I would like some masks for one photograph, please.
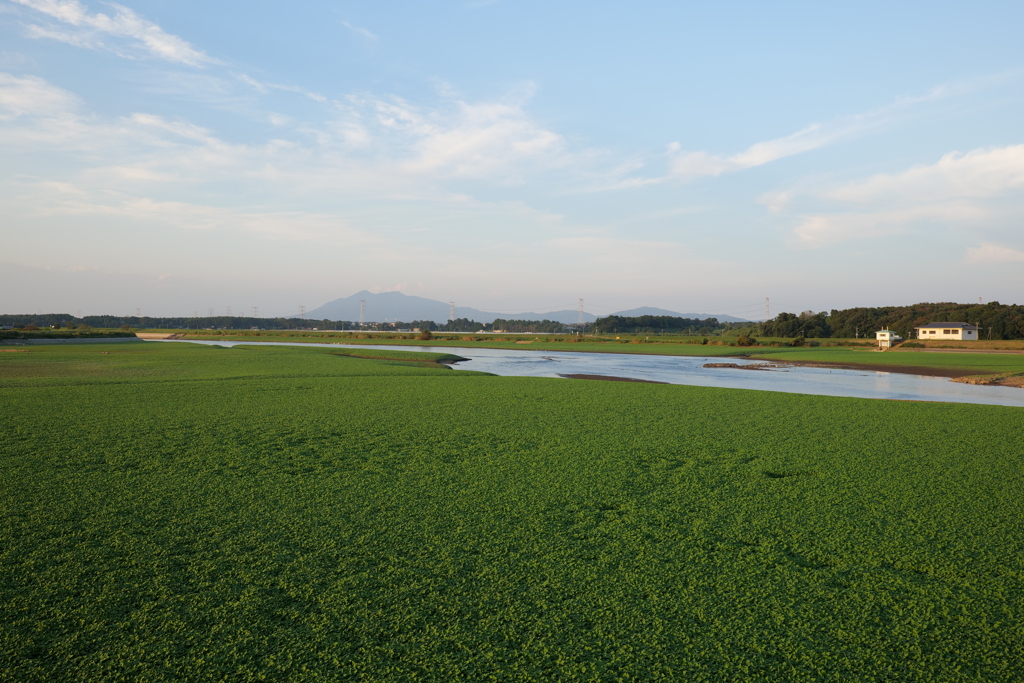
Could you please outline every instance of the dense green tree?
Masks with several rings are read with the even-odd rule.
[[[591,330],[600,334],[612,334],[616,333],[641,334],[673,333],[678,334],[705,334],[726,329],[715,317],[702,320],[669,316],[650,316],[650,315],[631,317],[613,315],[600,318],[591,325]]]

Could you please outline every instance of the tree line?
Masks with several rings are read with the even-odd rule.
[[[667,333],[697,335],[709,334],[727,329],[729,325],[720,323],[716,318],[696,319],[668,316],[656,316],[648,315],[631,317],[612,315],[597,319],[590,328],[594,333],[603,334],[623,333],[632,334],[648,334]]]
[[[749,327],[749,333],[761,336],[789,338],[800,336],[811,338],[873,338],[876,331],[885,328],[893,330],[905,339],[914,338],[914,328],[932,322],[961,322],[979,326],[981,339],[1003,340],[1024,338],[1024,305],[1004,305],[994,301],[984,304],[945,303],[920,303],[908,306],[862,307],[814,313],[809,311],[800,314],[782,313],[766,323]]]

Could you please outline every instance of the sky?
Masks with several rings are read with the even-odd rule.
[[[0,0],[0,313],[189,315],[226,314],[292,315],[364,289],[412,294],[491,311],[574,309],[579,298],[597,315],[643,306],[762,319],[767,297],[771,313],[936,301],[1024,303],[1024,2],[645,2],[466,0],[348,2]]]

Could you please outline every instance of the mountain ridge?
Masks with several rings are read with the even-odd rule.
[[[343,297],[326,303],[305,313],[308,319],[320,319],[358,321],[360,317],[360,300],[366,300],[366,322],[411,322],[415,320],[430,320],[441,324],[449,318],[449,303],[406,294],[396,291],[377,293],[362,290],[348,297]],[[482,323],[489,323],[496,319],[517,320],[550,320],[568,324],[577,323],[578,311],[570,309],[540,313],[531,311],[518,313],[505,313],[486,311],[470,307],[455,306],[455,318],[465,318]],[[708,314],[682,314],[654,307],[641,307],[612,314],[630,317],[645,315],[667,315],[675,317],[703,319],[714,317],[721,322],[746,322],[736,317]],[[584,322],[591,323],[600,317],[584,311]]]

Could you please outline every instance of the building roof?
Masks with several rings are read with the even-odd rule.
[[[893,330],[880,330],[875,332],[875,335],[884,333],[891,334],[895,336],[900,336]]]
[[[935,322],[916,327],[913,329],[944,328],[959,328],[967,330],[976,330],[980,329],[976,326],[971,325],[967,323],[957,322]]]

